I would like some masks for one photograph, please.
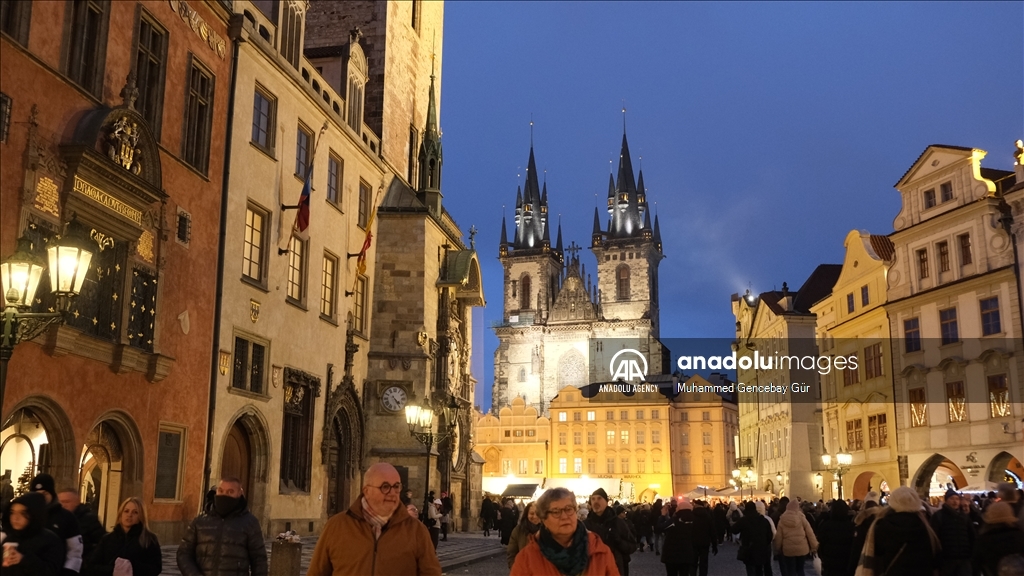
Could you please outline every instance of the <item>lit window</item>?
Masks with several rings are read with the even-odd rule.
[[[573,459],[573,473],[578,474],[582,474],[582,458],[577,457]]]
[[[305,295],[305,268],[306,242],[293,235],[289,244],[288,278],[287,283],[287,296],[290,300],[301,303]]]
[[[595,421],[596,419],[596,412],[594,411],[587,411],[587,421]]]
[[[321,291],[320,312],[323,317],[333,319],[335,314],[336,275],[338,262],[337,257],[325,252],[323,256],[322,267],[322,278]]]
[[[1009,400],[1009,394],[1007,386],[1007,376],[1004,374],[988,376],[990,408],[991,417],[996,418],[1001,418],[1011,416],[1011,406]]]
[[[613,430],[608,430],[606,433],[606,444],[609,445],[613,445],[615,440],[615,431]]]
[[[623,430],[621,431],[620,432],[620,436],[621,444],[624,445],[628,445],[629,441],[629,431],[627,430]]]
[[[559,473],[564,474],[568,473],[567,472],[567,458],[559,458]]]
[[[858,419],[854,420],[849,420],[846,422],[847,442],[847,448],[851,450],[863,450],[863,439],[862,420]]]
[[[911,426],[916,427],[927,426],[928,422],[927,417],[927,406],[925,392],[925,388],[916,388],[908,390],[911,410]]]
[[[356,288],[353,295],[353,324],[352,329],[361,334],[364,334],[365,324],[366,293],[367,279],[364,277],[359,277],[355,284]]]
[[[566,422],[567,420],[567,412],[561,410],[558,414],[558,421],[561,422]]]
[[[244,276],[259,282],[263,282],[263,272],[265,248],[265,232],[266,212],[251,205],[246,210],[246,225],[243,246],[243,267],[242,272]]]
[[[951,423],[964,421],[966,418],[966,400],[963,382],[959,381],[957,382],[950,382],[946,384],[948,417]]]

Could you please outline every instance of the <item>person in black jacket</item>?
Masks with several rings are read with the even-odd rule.
[[[973,555],[973,565],[975,570],[985,576],[1000,576],[999,568],[1001,561],[1007,556],[1024,554],[1024,532],[1021,528],[1010,504],[1006,502],[997,502],[989,506],[984,515],[985,525],[982,529],[976,543]]]
[[[83,557],[83,540],[78,522],[74,514],[64,509],[61,505],[56,492],[54,478],[48,474],[38,474],[30,483],[31,489],[43,495],[46,504],[47,516],[47,527],[59,536],[65,543],[65,552],[61,574],[65,576],[76,576],[80,573]]]
[[[846,576],[855,576],[856,568],[859,563],[861,555],[867,535],[876,517],[883,509],[876,501],[868,500],[864,504],[864,508],[858,513],[854,519],[854,530],[850,547],[850,554],[847,566]]]
[[[699,576],[707,576],[709,567],[709,549],[717,556],[718,546],[714,533],[714,522],[709,509],[704,501],[697,501],[693,509],[695,532],[693,540],[697,556],[698,572]]]
[[[865,539],[861,562],[865,567],[873,570],[875,574],[907,576],[933,576],[934,571],[939,568],[938,554],[941,547],[938,539],[923,514],[921,498],[913,488],[904,486],[893,490],[889,498],[888,506],[878,513]]]
[[[132,570],[132,576],[158,576],[162,571],[162,558],[160,546],[157,538],[148,528],[148,524],[141,500],[132,496],[122,502],[117,512],[118,524],[111,533],[104,536],[99,545],[89,560],[86,576],[112,576],[117,565],[126,562],[130,563]]]
[[[846,576],[849,571],[849,564],[855,525],[849,513],[849,508],[845,500],[837,500],[832,502],[828,515],[823,517],[816,529],[816,533],[819,544],[818,553],[821,560],[823,576]]]
[[[2,572],[4,576],[58,576],[62,569],[64,557],[64,544],[59,537],[47,528],[47,519],[46,504],[43,496],[34,492],[30,492],[13,500],[7,507],[4,524],[7,530]],[[15,544],[18,546],[8,551],[6,544]]]
[[[689,576],[696,573],[698,558],[695,540],[699,530],[696,524],[696,519],[692,504],[685,500],[679,503],[675,514],[668,525],[664,527],[665,541],[661,557],[661,561],[665,564],[667,576]]]
[[[79,524],[83,542],[83,560],[82,573],[86,573],[89,560],[100,541],[107,533],[98,517],[87,504],[82,503],[77,489],[72,487],[64,487],[58,494],[58,498],[63,508],[74,515]]]
[[[620,576],[628,576],[628,558],[636,548],[636,543],[626,522],[618,517],[608,504],[608,497],[606,491],[602,488],[598,488],[590,497],[590,512],[584,522],[586,529],[595,532],[612,551],[619,571]]]
[[[258,520],[249,511],[238,478],[229,477],[221,480],[217,488],[213,514],[200,516],[194,519],[188,528],[177,552],[177,563],[182,576],[268,576],[268,561],[262,531]]]
[[[753,576],[762,576],[764,565],[771,563],[773,536],[771,526],[767,518],[758,514],[754,501],[747,501],[745,506],[742,517],[731,526],[730,531],[740,536],[740,546],[736,558],[746,564],[747,574]]]
[[[971,576],[972,572],[971,560],[975,535],[974,530],[968,517],[960,511],[960,495],[951,489],[946,492],[944,505],[932,515],[931,525],[941,543],[942,549],[939,557],[941,562],[940,569],[941,576]]]

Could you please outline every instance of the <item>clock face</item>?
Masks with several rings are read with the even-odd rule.
[[[405,408],[407,400],[407,395],[404,389],[398,386],[391,386],[384,390],[381,399],[382,404],[385,409],[392,412],[397,412]]]

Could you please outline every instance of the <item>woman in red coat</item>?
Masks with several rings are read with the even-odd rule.
[[[546,491],[537,501],[535,506],[542,523],[538,535],[516,557],[510,576],[620,576],[612,552],[596,534],[587,531],[583,524],[578,522],[576,498],[572,492],[563,488],[553,488]]]

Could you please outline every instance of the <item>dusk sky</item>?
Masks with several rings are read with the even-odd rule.
[[[983,166],[1012,170],[1013,142],[1024,134],[1024,3],[646,3],[448,2],[445,7],[441,123],[444,151],[444,203],[465,232],[475,224],[488,306],[477,316],[474,373],[479,380],[477,404],[490,407],[495,337],[490,323],[502,319],[502,271],[497,255],[503,204],[512,230],[517,184],[522,183],[530,145],[530,117],[538,169],[546,172],[552,221],[560,215],[565,239],[589,248],[594,205],[606,198],[610,159],[617,162],[623,127],[623,100],[634,168],[642,164],[649,200],[660,215],[666,259],[661,262],[661,337],[733,337],[730,295],[750,288],[754,293],[780,287],[785,280],[795,290],[820,263],[843,263],[843,239],[852,228],[888,235],[900,204],[894,184],[930,143],[969,146],[989,151]],[[589,272],[596,268],[590,250],[580,253]]]

